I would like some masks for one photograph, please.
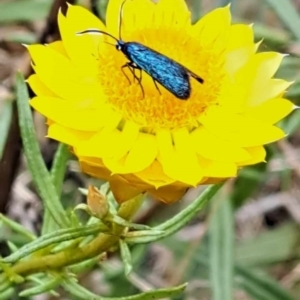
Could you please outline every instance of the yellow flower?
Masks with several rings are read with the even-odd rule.
[[[283,94],[291,83],[273,77],[285,55],[274,52],[256,53],[258,46],[254,41],[252,26],[240,24],[232,25],[229,7],[219,8],[209,13],[192,26],[189,13],[184,0],[161,0],[156,4],[149,0],[128,0],[123,7],[121,22],[122,40],[139,42],[173,59],[204,79],[203,85],[191,77],[191,95],[187,101],[180,100],[159,84],[160,95],[150,76],[142,72],[142,84],[145,94],[144,98],[138,81],[129,83],[121,68],[128,60],[123,53],[108,44],[116,41],[105,35],[75,34],[88,29],[95,28],[119,37],[119,12],[123,0],[110,0],[107,10],[106,25],[81,6],[69,6],[66,16],[59,12],[58,21],[62,40],[48,45],[33,45],[28,47],[33,63],[35,73],[27,80],[37,96],[30,101],[31,106],[48,118],[48,136],[71,146],[79,161],[83,172],[109,181],[113,192],[118,201],[124,201],[144,191],[167,203],[178,200],[189,187],[213,183],[235,176],[240,167],[265,161],[264,145],[283,138],[286,134],[274,124],[290,113],[295,107],[291,102],[283,98]],[[132,79],[132,73],[125,69],[127,76]]]

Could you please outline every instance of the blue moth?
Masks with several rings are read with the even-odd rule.
[[[96,29],[91,28],[77,33],[77,35],[88,34],[103,34],[113,38],[116,42],[115,46],[117,50],[122,52],[127,57],[129,61],[121,67],[123,73],[130,83],[132,83],[124,71],[124,68],[128,68],[140,86],[144,98],[144,90],[142,84],[142,70],[152,77],[154,84],[160,94],[160,91],[157,82],[161,85],[176,97],[181,100],[188,100],[191,94],[190,76],[203,85],[204,80],[199,76],[181,64],[170,58],[138,42],[126,42],[121,39],[121,20],[119,23],[119,39],[106,32]],[[121,4],[120,15],[120,21],[124,3],[128,0],[126,0]],[[136,75],[135,70],[139,70],[139,77]]]

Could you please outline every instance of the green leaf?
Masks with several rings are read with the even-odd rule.
[[[264,274],[260,274],[250,271],[245,268],[240,266],[236,266],[236,271],[240,277],[238,281],[238,285],[247,291],[250,296],[254,297],[254,299],[261,300],[295,300],[290,296],[288,292],[283,289],[278,283],[278,282],[272,279]]]
[[[39,283],[39,285],[25,290],[20,293],[19,294],[20,297],[28,297],[41,294],[52,290],[59,286],[62,280],[61,276],[58,276],[47,282],[43,283]]]
[[[44,278],[42,277],[44,277],[46,276],[41,277],[43,278],[42,280],[40,275],[41,274],[36,274],[38,275],[33,275],[27,276],[26,280],[31,281],[40,285],[44,285],[46,282]],[[52,290],[48,290],[49,294],[50,294],[55,297],[58,297],[59,295],[56,291]],[[60,280],[61,282],[61,277]]]
[[[249,267],[265,266],[281,262],[295,260],[300,258],[299,244],[300,236],[299,226],[297,224],[287,223],[275,229],[263,232],[256,237],[239,243],[236,248],[235,259],[241,265]]]
[[[7,288],[9,289],[4,290],[6,291],[0,292],[0,299],[3,300],[11,300],[14,293],[15,293],[15,289],[13,288]]]
[[[0,214],[0,220],[7,226],[16,232],[21,234],[22,235],[26,237],[31,241],[35,239],[36,237],[33,233],[28,230],[18,223],[8,218],[2,214]]]
[[[119,241],[121,256],[124,266],[125,271],[125,275],[127,276],[131,273],[132,269],[132,262],[130,250],[127,243],[120,239]]]
[[[51,172],[52,181],[56,189],[58,195],[60,195],[67,167],[67,164],[70,157],[70,153],[68,149],[68,146],[63,144],[59,144],[57,151],[56,151]],[[42,230],[42,235],[46,233],[48,233],[57,229],[57,225],[54,220],[51,216],[50,212],[46,207],[44,214],[44,220]]]
[[[28,102],[29,97],[27,87],[23,77],[19,72],[16,77],[17,87],[17,102],[19,117],[19,122],[25,155],[27,160],[28,166],[37,189],[43,201],[44,206],[49,210],[53,218],[60,227],[67,227],[69,223],[66,213],[57,194],[57,190],[53,184],[52,179],[46,167],[41,154],[36,136],[30,108]]]
[[[84,237],[90,235],[100,232],[105,232],[107,227],[102,224],[97,224],[95,225],[90,225],[85,227],[65,229],[61,229],[44,235],[38,238],[32,242],[24,246],[17,251],[13,253],[9,256],[3,259],[3,262],[8,263],[13,263],[30,254],[44,248],[54,244],[75,239],[80,237]]]
[[[300,18],[297,12],[297,10],[291,0],[265,0],[272,8],[277,14],[286,27],[290,30],[293,35],[300,41],[300,30],[299,32],[300,24]]]
[[[10,241],[7,241],[7,244],[9,248],[12,253],[16,252],[18,249],[18,248],[15,244]]]
[[[210,271],[210,275],[212,287],[213,299],[216,300],[233,300],[233,275],[234,265],[233,261],[234,245],[234,228],[232,208],[230,200],[227,198],[222,198],[221,201],[213,202],[212,209],[212,217],[209,230],[209,251]]]
[[[41,20],[45,19],[49,11],[52,1],[50,0],[16,0],[14,1],[7,1],[3,3],[0,3],[0,23],[4,23],[20,21],[32,21]]]
[[[175,216],[162,224],[152,228],[155,231],[162,231],[161,235],[156,233],[154,235],[140,236],[141,237],[135,236],[132,240],[135,244],[142,243],[148,243],[159,240],[168,236],[169,236],[178,231],[182,228],[195,217],[204,206],[217,192],[221,188],[222,184],[218,184],[214,185],[211,185],[206,188],[197,199],[196,199],[189,205],[179,213]],[[129,243],[130,238],[125,240]]]
[[[102,297],[97,295],[93,293],[76,283],[72,280],[67,280],[62,286],[72,295],[84,300],[153,300],[167,298],[181,294],[185,289],[187,284],[183,284],[179,286],[171,288],[161,289],[153,291],[150,291],[135,295],[131,296],[119,297]]]
[[[1,160],[5,146],[9,130],[12,116],[12,101],[8,100],[3,102],[5,103],[2,105],[2,109],[0,117],[0,160]]]

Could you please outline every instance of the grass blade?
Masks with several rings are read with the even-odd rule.
[[[235,268],[237,273],[240,277],[239,284],[248,294],[258,300],[296,300],[290,296],[288,292],[283,289],[278,283],[278,282],[265,275],[260,275],[241,266],[236,266]]]
[[[63,208],[54,185],[51,177],[46,167],[41,154],[36,136],[30,108],[28,102],[29,97],[27,88],[22,74],[18,73],[16,77],[17,87],[17,102],[19,117],[19,122],[24,150],[28,165],[30,171],[34,182],[45,207],[49,210],[53,218],[60,227],[67,227],[69,222],[66,213]]]
[[[209,242],[210,264],[210,274],[212,286],[213,298],[215,300],[233,300],[233,276],[234,264],[233,260],[234,234],[234,230],[233,217],[231,203],[229,199],[223,198],[221,202],[217,202],[212,207],[217,209],[213,214],[211,221],[209,233]]]
[[[0,133],[1,131],[0,140],[0,159],[1,161],[2,157],[8,134],[10,126],[12,115],[12,101],[8,100],[6,101],[5,101],[3,106],[0,118]]]
[[[52,181],[56,189],[58,195],[60,195],[67,167],[67,165],[70,155],[70,153],[68,149],[68,146],[64,144],[60,144],[55,154],[53,165],[51,171]],[[42,234],[48,233],[57,229],[57,226],[48,209],[45,209],[44,216],[44,220],[42,230]]]
[[[299,42],[300,40],[300,18],[297,12],[296,8],[293,4],[291,0],[265,0],[276,13],[284,24],[291,32],[297,39]]]

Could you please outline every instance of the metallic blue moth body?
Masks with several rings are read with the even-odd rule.
[[[204,83],[203,79],[182,65],[168,57],[146,46],[136,42],[124,42],[118,39],[116,48],[121,51],[130,61],[121,68],[128,67],[140,84],[141,82],[141,75],[138,79],[134,72],[134,69],[138,69],[145,72],[152,77],[155,85],[158,90],[159,90],[155,82],[159,83],[179,99],[186,100],[190,97],[191,92],[190,77],[195,78],[200,83]]]
[[[130,70],[133,76],[138,82],[141,88],[144,97],[144,90],[141,83],[142,79],[142,70],[152,77],[156,89],[160,92],[157,82],[179,99],[186,100],[190,97],[191,93],[190,77],[192,77],[202,84],[205,81],[199,76],[179,63],[168,57],[138,42],[126,42],[122,40],[121,33],[122,18],[121,17],[124,5],[128,0],[124,0],[121,5],[119,19],[119,39],[106,32],[98,29],[88,29],[77,33],[77,35],[88,34],[103,34],[112,38],[116,41],[116,45],[109,43],[108,44],[115,46],[117,50],[122,52],[127,57],[129,61],[121,67],[123,73],[130,83],[132,83],[124,71],[126,67]],[[138,78],[134,70],[140,70],[140,75]]]
[[[157,82],[179,99],[186,100],[190,97],[191,93],[190,77],[192,77],[200,83],[202,84],[204,81],[201,77],[174,60],[138,42],[126,42],[121,39],[121,15],[124,4],[128,0],[124,0],[121,6],[120,14],[119,33],[119,39],[104,31],[97,29],[88,29],[77,33],[77,35],[88,34],[103,34],[113,38],[116,42],[116,44],[107,43],[116,47],[117,50],[122,52],[127,57],[129,61],[121,67],[123,73],[130,83],[132,83],[124,71],[124,68],[128,68],[140,86],[144,98],[144,90],[141,83],[142,79],[142,70],[152,77],[156,89],[160,92]],[[135,74],[135,70],[140,70],[140,75],[139,77]]]

